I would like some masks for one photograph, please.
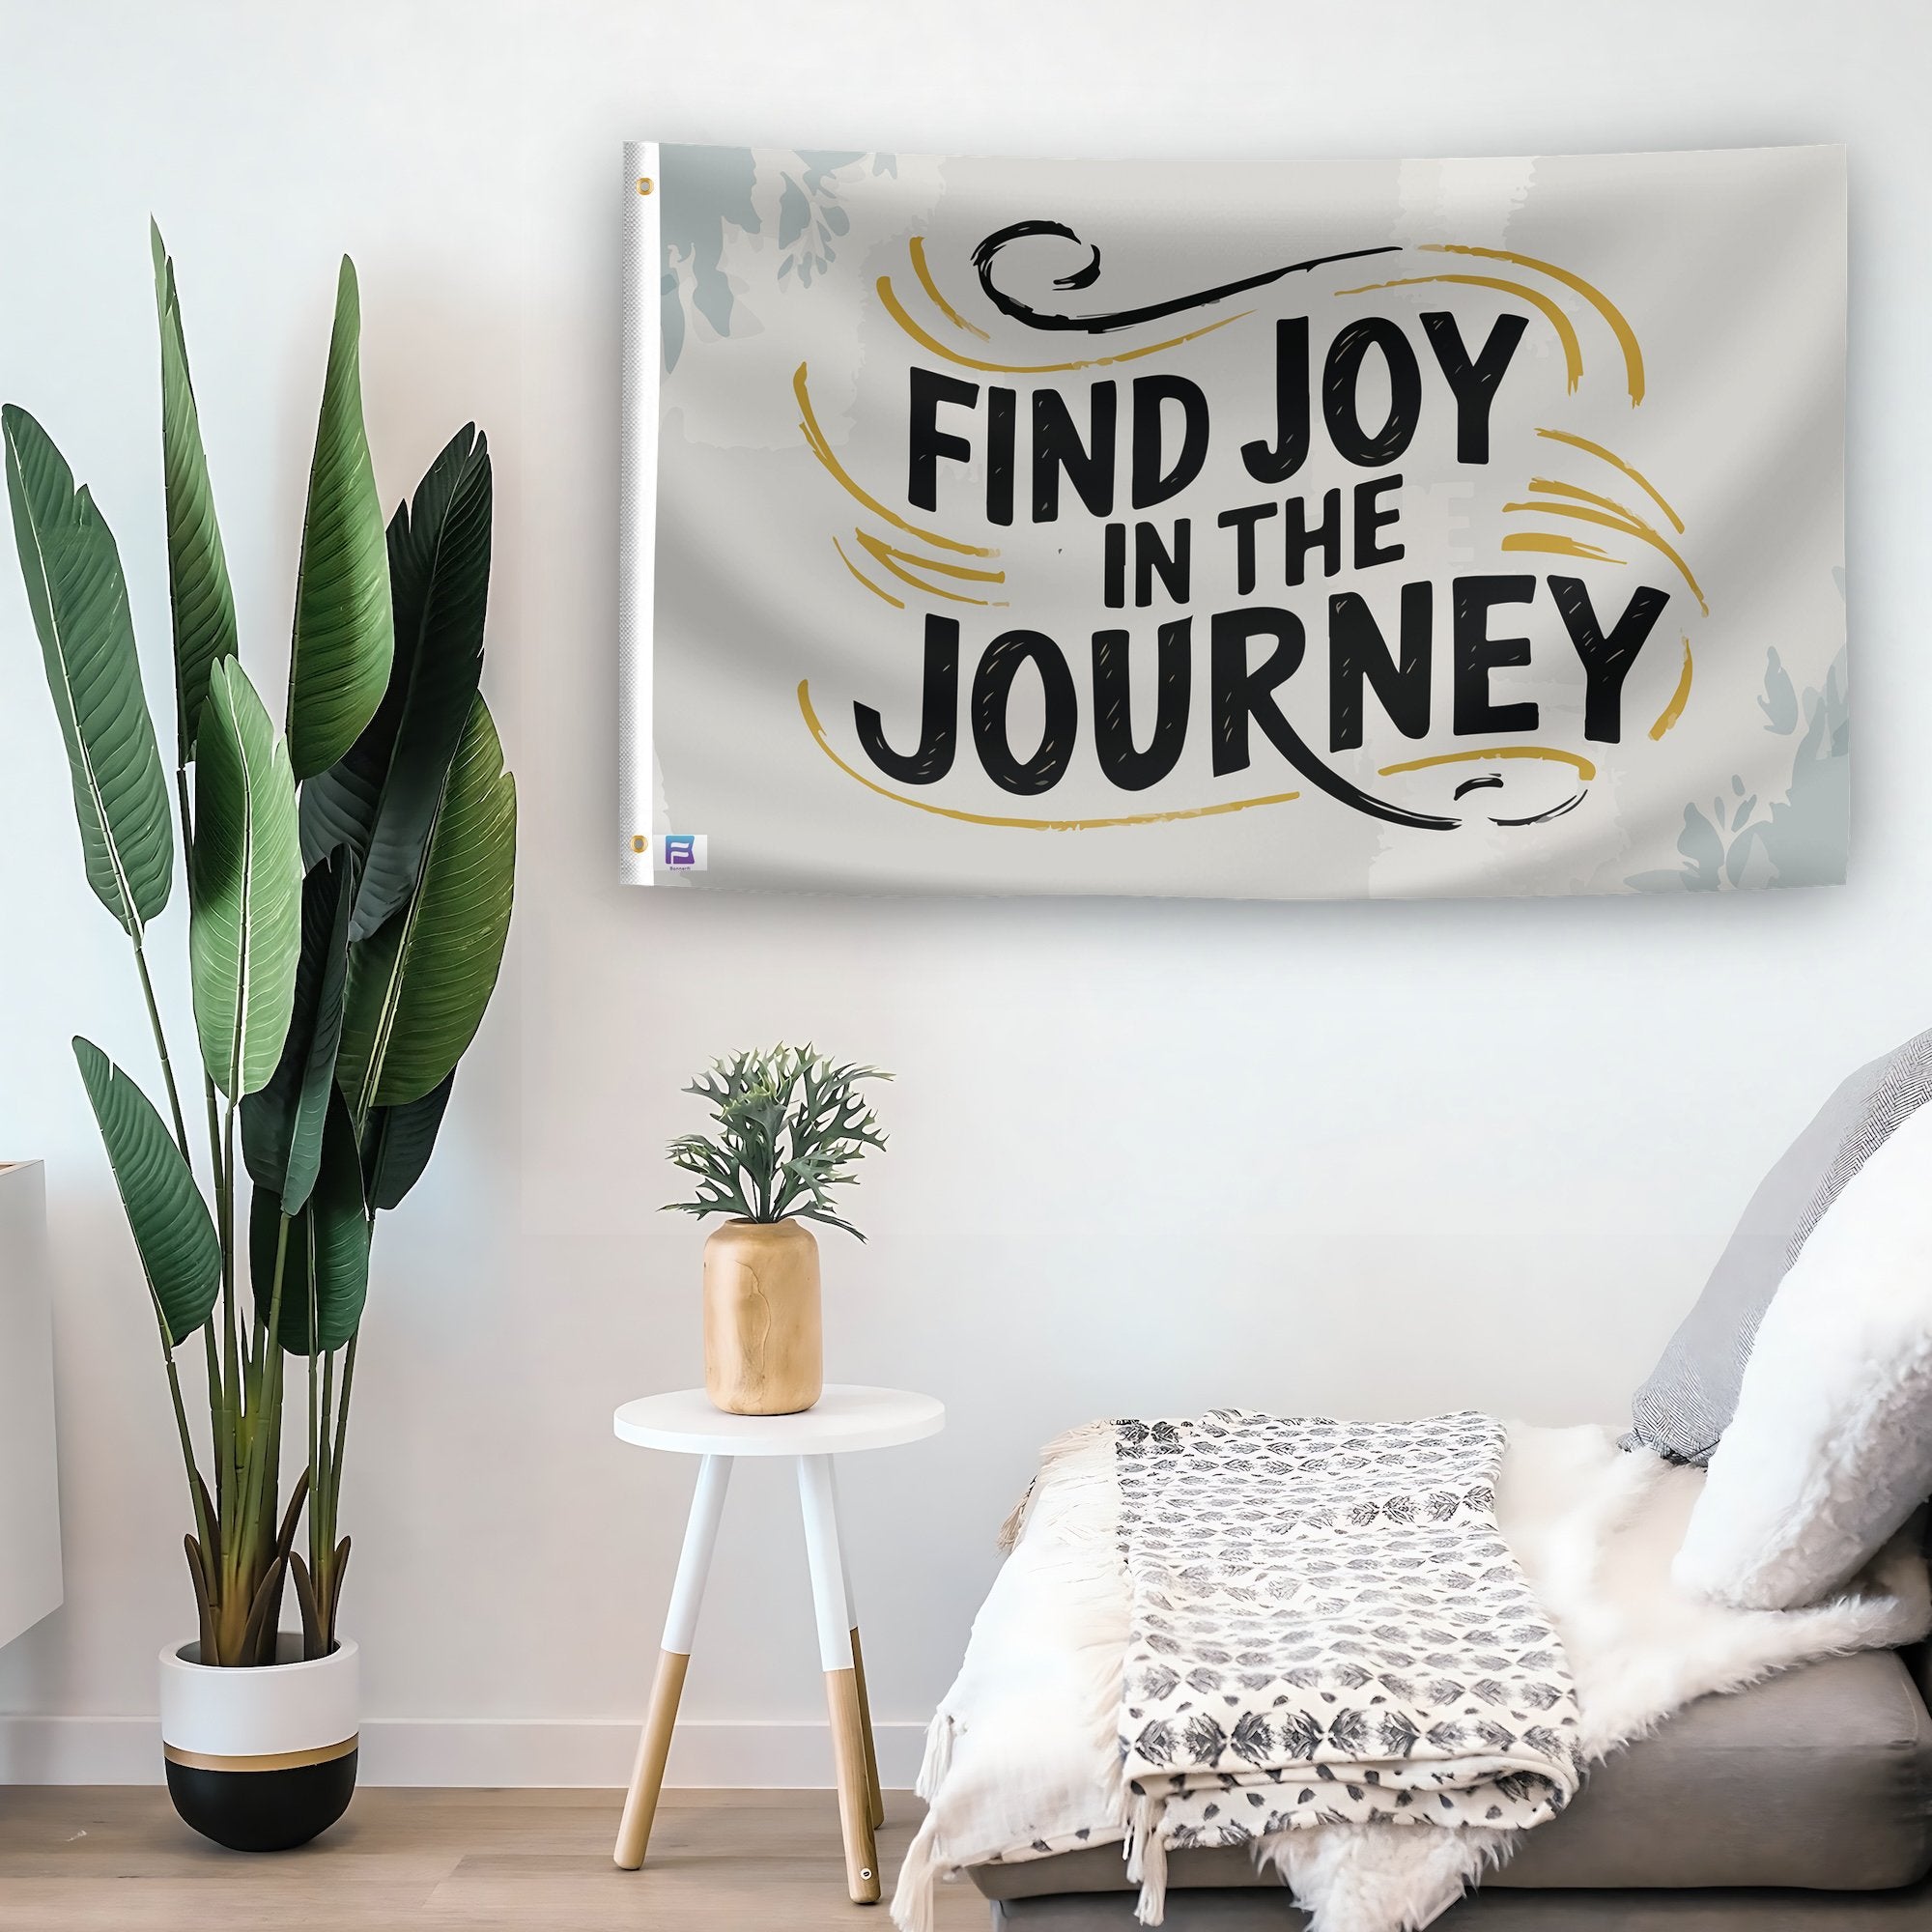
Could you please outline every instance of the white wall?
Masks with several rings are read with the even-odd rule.
[[[892,1148],[860,1197],[869,1246],[827,1236],[828,1353],[836,1377],[930,1388],[952,1409],[939,1441],[853,1463],[846,1478],[875,1700],[897,1760],[948,1678],[1036,1443],[1089,1414],[1246,1404],[1389,1414],[1470,1403],[1547,1419],[1613,1416],[1699,1283],[1758,1173],[1843,1070],[1932,1020],[1932,862],[1923,784],[1932,687],[1923,608],[1932,167],[1922,114],[1932,14],[1906,0],[1628,0],[1613,12],[1522,4],[994,4],[967,8],[566,0],[545,5],[12,5],[0,47],[0,390],[48,422],[120,532],[155,693],[168,688],[147,212],[172,243],[251,667],[278,681],[335,252],[353,250],[363,277],[367,394],[380,480],[392,501],[466,417],[488,427],[501,493],[488,684],[523,790],[522,873],[509,966],[428,1181],[382,1233],[343,1515],[356,1541],[346,1618],[365,1646],[372,1776],[617,1778],[642,1698],[691,1471],[610,1439],[614,1402],[699,1376],[696,1227],[651,1210],[669,1191],[661,1144],[691,1118],[677,1085],[712,1050],[786,1033],[893,1066]],[[1839,892],[1643,900],[1315,906],[757,898],[620,890],[611,872],[619,142],[627,135],[939,151],[1261,156],[1518,153],[1847,140],[1853,152],[1851,583],[1858,725],[1855,883]],[[0,600],[0,1155],[45,1155],[55,1241],[68,1605],[0,1657],[0,1710],[66,1720],[0,1726],[0,1776],[153,1774],[154,1652],[189,1631],[182,1498],[147,1308],[65,1041],[81,1028],[145,1068],[144,1028],[118,932],[83,889],[55,730],[11,569]],[[817,1682],[793,1509],[775,1470],[748,1470],[734,1498],[688,1694],[687,1779],[819,1776]],[[185,1044],[180,915],[156,940]]]

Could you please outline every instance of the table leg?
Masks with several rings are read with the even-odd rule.
[[[862,1715],[829,1456],[803,1456],[797,1459],[798,1479],[822,1666],[824,1670],[833,1739],[849,1896],[857,1903],[877,1903],[881,1894]]]
[[[716,1541],[732,1466],[729,1456],[706,1456],[701,1463],[670,1600],[650,1701],[613,1850],[613,1861],[623,1869],[637,1869],[644,1859],[660,1794],[700,1603]]]
[[[850,1629],[851,1649],[864,1743],[870,1815],[875,1832],[885,1824],[885,1812],[877,1763],[876,1747],[856,1605],[840,1522],[839,1541],[842,1578]],[[832,1472],[831,1489],[836,1520],[838,1510],[836,1467]]]

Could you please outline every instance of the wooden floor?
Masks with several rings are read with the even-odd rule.
[[[892,1932],[886,1907],[856,1907],[846,1899],[835,1800],[830,1792],[666,1792],[645,1868],[623,1873],[610,1862],[620,1792],[362,1789],[343,1821],[308,1848],[261,1858],[227,1853],[196,1837],[176,1820],[163,1790],[139,1787],[0,1787],[0,1932],[387,1932],[387,1928],[437,1928],[437,1932]],[[908,1793],[889,1793],[880,1848],[887,1898],[921,1806]],[[988,1909],[969,1885],[939,1888],[938,1932],[985,1932]]]

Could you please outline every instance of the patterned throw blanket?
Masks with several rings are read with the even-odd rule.
[[[1502,1424],[1476,1411],[1401,1423],[1348,1423],[1224,1410],[1191,1422],[1114,1423],[1120,1546],[1129,1589],[1129,1634],[1118,1731],[1131,1806],[1128,1875],[1143,1885],[1142,1918],[1158,1923],[1169,1849],[1241,1843],[1305,1825],[1377,1821],[1523,1829],[1560,1812],[1581,1781],[1577,1698],[1562,1650],[1495,1521],[1494,1488],[1506,1437]]]

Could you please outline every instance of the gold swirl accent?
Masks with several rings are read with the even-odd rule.
[[[1605,320],[1619,343],[1626,363],[1628,392],[1634,408],[1641,404],[1646,389],[1642,351],[1636,335],[1619,309],[1596,286],[1579,276],[1549,262],[1510,251],[1468,244],[1424,244],[1419,245],[1427,252],[1443,252],[1509,263],[1544,273],[1583,296]]]
[[[835,536],[831,540],[835,550],[850,574],[861,583],[874,594],[895,608],[902,611],[906,608],[903,601],[877,583],[855,564]]]
[[[1686,527],[1682,518],[1644,474],[1611,450],[1581,436],[1540,426],[1535,432],[1538,437],[1561,442],[1587,452],[1611,465],[1639,485],[1659,506],[1678,533],[1683,535]]]
[[[1624,565],[1627,560],[1612,554],[1598,546],[1555,532],[1513,532],[1502,537],[1499,548],[1505,552],[1529,552],[1546,553],[1586,560]]]
[[[908,250],[913,269],[924,292],[944,316],[959,329],[972,334],[983,341],[990,341],[989,332],[966,320],[948,299],[938,287],[931,273],[924,251],[924,237],[916,235],[909,238]]]
[[[1637,538],[1659,552],[1673,564],[1696,599],[1703,613],[1708,616],[1710,609],[1698,583],[1682,555],[1650,525],[1626,510],[1619,516],[1579,503],[1539,501],[1506,502],[1502,507],[1504,513],[1521,513],[1569,518],[1614,529]]]
[[[1693,666],[1691,646],[1688,636],[1683,639],[1684,658],[1681,675],[1672,696],[1650,729],[1649,735],[1653,741],[1660,740],[1679,721],[1687,705],[1692,685]]]
[[[1558,496],[1591,503],[1601,508],[1614,512],[1627,519],[1634,525],[1646,528],[1651,527],[1646,521],[1621,501],[1576,485],[1533,475],[1527,487],[1531,493]]]
[[[893,576],[925,595],[981,607],[1006,608],[1006,600],[994,600],[947,589],[912,573],[906,566],[960,580],[999,583],[1005,582],[1005,571],[984,571],[930,559],[896,549],[870,532],[855,528],[856,540],[868,556]]]
[[[936,547],[960,554],[979,556],[998,555],[997,549],[965,544],[912,524],[865,491],[841,466],[818,423],[809,395],[807,363],[801,362],[794,374],[793,390],[802,413],[800,428],[814,456],[847,494],[887,523]]]

